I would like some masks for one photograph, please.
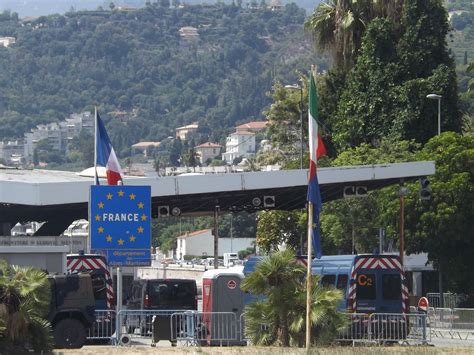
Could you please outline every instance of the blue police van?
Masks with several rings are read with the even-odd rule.
[[[311,267],[312,273],[320,275],[320,284],[327,286],[332,286],[342,291],[344,296],[338,306],[338,310],[353,313],[409,313],[409,306],[407,281],[398,255],[382,255],[362,254],[360,255],[345,255],[323,256],[319,259],[313,259]],[[245,276],[254,271],[255,266],[264,257],[256,256],[251,258],[245,263],[243,271]],[[257,300],[259,296],[248,294],[244,294],[244,305]]]

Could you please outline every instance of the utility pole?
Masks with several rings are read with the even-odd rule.
[[[217,204],[216,203],[214,214],[214,268],[217,269],[218,267],[218,228],[219,226],[218,221],[218,217],[220,206]]]
[[[400,259],[402,267],[403,267],[404,263],[404,241],[404,218],[405,196],[408,192],[407,188],[403,186],[404,183],[403,178],[400,182],[399,194],[400,202],[400,206],[399,227],[400,238],[399,241],[399,247]]]

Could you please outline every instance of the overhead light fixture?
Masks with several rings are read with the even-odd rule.
[[[368,192],[367,186],[356,186],[355,191],[356,189],[356,197],[366,197]]]
[[[169,216],[170,212],[169,206],[158,206],[158,217],[167,217]]]
[[[252,205],[256,207],[258,207],[262,204],[262,200],[258,197],[254,197],[252,200]]]
[[[263,203],[264,207],[275,207],[275,196],[264,196],[263,199]]]
[[[344,186],[343,191],[343,197],[346,198],[355,197],[356,192],[355,190],[355,186]]]
[[[343,198],[360,197],[367,197],[367,195],[368,191],[367,186],[357,186],[353,185],[355,186],[344,186],[343,191]]]
[[[431,199],[431,195],[430,182],[426,177],[420,179],[420,183],[421,187],[420,188],[419,195],[421,200],[429,200]]]
[[[181,211],[179,207],[173,207],[171,211],[171,214],[174,216],[179,216],[181,213]]]

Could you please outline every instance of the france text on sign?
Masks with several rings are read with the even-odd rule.
[[[149,266],[151,262],[150,248],[151,244],[151,191],[150,186],[98,186],[91,186],[90,207],[90,214],[89,218],[90,224],[91,250],[106,255],[110,266]]]

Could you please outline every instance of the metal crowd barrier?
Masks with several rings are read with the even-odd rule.
[[[249,340],[250,339],[246,336],[245,327],[245,313],[242,313],[239,318],[239,339],[247,344],[248,344]]]
[[[171,340],[170,329],[170,323],[171,315],[178,312],[186,312],[182,310],[122,310],[118,312],[116,319],[116,328],[117,330],[115,339],[117,344],[122,345],[130,345],[131,341],[146,340],[151,340],[151,345],[155,345],[156,339],[161,340]],[[158,330],[165,333],[164,335],[158,334],[153,334],[154,325],[159,323],[160,327],[154,327]],[[154,324],[155,319],[157,322]]]
[[[450,308],[452,309],[458,307],[458,306],[466,297],[465,295],[461,295],[450,293],[443,293],[443,308]],[[426,296],[428,300],[430,306],[436,308],[440,308],[441,306],[441,298],[439,293],[427,293]]]
[[[474,338],[474,309],[460,308],[429,308],[428,312],[430,329],[432,336],[443,338],[447,337],[453,339],[467,340]]]
[[[164,340],[170,341],[173,346],[178,344],[183,345],[241,345],[246,343],[241,337],[243,329],[241,325],[242,317],[237,317],[235,313],[231,312],[204,312],[180,310],[122,310],[117,314],[116,321],[116,327],[117,331],[115,335],[116,343],[122,345],[129,345],[133,341],[137,342],[150,341],[153,347],[157,341]]]
[[[351,314],[346,314],[347,316],[348,325],[339,332],[335,340],[339,342],[346,342],[348,341],[353,343],[360,342],[370,342],[369,329],[369,315],[364,313],[349,313]]]
[[[87,338],[89,341],[98,340],[108,340],[112,341],[115,337],[116,315],[116,310],[96,310],[95,313],[96,319],[92,327],[88,331]]]
[[[351,314],[347,314],[349,325],[342,330],[337,336],[336,341],[341,342],[365,342],[377,344],[394,343],[394,342],[412,344],[427,344],[431,338],[427,326],[427,316],[424,314],[400,314],[378,313],[370,314],[355,313]]]
[[[206,312],[188,311],[183,313],[175,313],[171,315],[171,333],[174,341],[179,342],[185,345],[239,345],[243,343],[240,337],[240,325],[234,312]]]
[[[97,322],[97,335],[91,339],[111,338],[116,344],[129,345],[133,340],[140,341],[151,341],[152,346],[160,340],[168,340],[173,345],[215,345],[219,346],[228,345],[247,345],[247,339],[245,333],[245,315],[237,315],[231,312],[206,312],[175,310],[162,311],[136,310],[124,310],[119,312],[116,317],[115,330],[109,326],[115,322]],[[431,335],[435,326],[447,330],[452,330],[454,325],[465,328],[466,332],[471,332],[474,336],[474,329],[468,328],[472,325],[471,320],[474,316],[474,309],[462,313],[461,309],[443,311],[430,309],[427,315],[423,313],[400,314],[378,313],[371,314],[359,313],[347,314],[347,325],[336,337],[337,342],[366,342],[380,344],[396,342],[410,344],[427,344],[431,339]],[[113,319],[115,312],[106,310],[100,317]]]
[[[430,333],[427,329],[427,318],[426,314],[419,313],[417,314],[399,314],[377,313],[375,314],[371,314],[369,319],[370,331],[370,339],[378,343],[395,342],[427,344],[430,339]]]

